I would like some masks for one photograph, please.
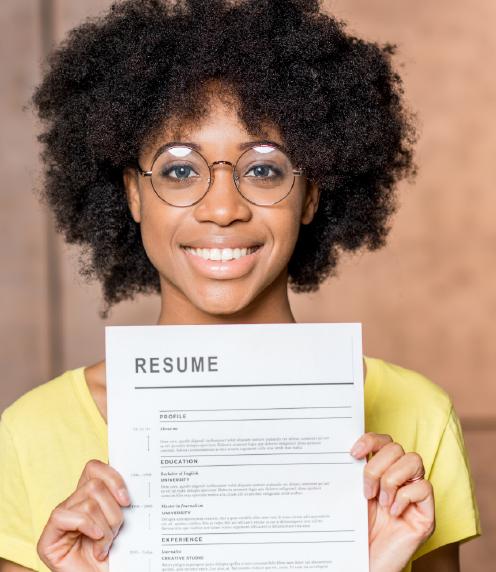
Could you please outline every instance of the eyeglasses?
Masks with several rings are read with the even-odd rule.
[[[143,177],[150,177],[152,186],[158,197],[171,206],[184,207],[191,206],[200,202],[209,190],[213,176],[213,166],[220,164],[232,166],[233,179],[237,190],[248,202],[260,206],[274,205],[287,197],[293,188],[296,176],[302,175],[302,170],[293,168],[290,160],[282,149],[275,143],[258,143],[243,152],[234,165],[229,161],[219,160],[210,164],[198,151],[185,144],[169,144],[160,149],[149,171],[144,171],[138,163],[137,170]]]

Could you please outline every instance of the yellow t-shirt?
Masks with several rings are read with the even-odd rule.
[[[38,571],[48,571],[37,555],[36,544],[53,508],[74,492],[85,464],[90,458],[108,462],[107,427],[92,397],[84,377],[84,366],[69,371],[29,391],[3,411],[0,424],[0,557]],[[446,393],[418,373],[372,358],[366,358],[367,372],[365,387],[366,430],[390,435],[408,451],[416,451],[422,456],[428,477],[434,487],[436,506],[436,530],[414,557],[419,556],[446,544],[467,539],[480,534],[479,516],[459,422]]]

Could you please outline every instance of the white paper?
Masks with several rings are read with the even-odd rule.
[[[364,430],[361,324],[287,324],[106,327],[106,360],[110,465],[120,472],[129,487],[132,505],[125,509],[125,522],[110,551],[110,572],[318,571],[363,572],[368,570],[367,506],[362,487],[363,462],[354,461],[348,451]]]

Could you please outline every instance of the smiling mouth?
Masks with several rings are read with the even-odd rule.
[[[260,246],[256,246],[245,248],[195,248],[183,246],[184,249],[191,254],[207,260],[222,261],[227,261],[239,259],[254,253],[260,248]]]

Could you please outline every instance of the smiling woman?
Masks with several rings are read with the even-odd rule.
[[[33,101],[43,123],[41,139],[46,175],[41,198],[53,210],[57,228],[69,243],[81,244],[86,257],[80,271],[101,281],[107,316],[111,306],[140,292],[159,292],[162,304],[157,324],[294,323],[288,296],[288,285],[296,292],[310,291],[335,272],[340,252],[377,248],[384,244],[395,203],[394,193],[398,179],[413,173],[412,146],[416,134],[402,100],[401,80],[392,67],[393,46],[379,46],[347,34],[343,24],[321,11],[317,0],[124,0],[115,4],[107,14],[76,27],[54,52]],[[105,361],[65,372],[21,397],[3,412],[0,432],[0,570],[28,569],[63,572],[108,570],[108,552],[123,522],[123,507],[130,503],[122,476],[108,464]],[[458,570],[458,543],[479,534],[478,516],[459,423],[448,396],[423,376],[378,359],[366,358],[365,409],[367,431],[349,453],[366,462],[363,491],[369,502],[370,571],[375,572]],[[217,367],[215,356],[193,359],[163,363],[163,367]],[[160,369],[160,358],[150,357],[135,366]]]
[[[110,306],[139,292],[160,292],[160,276],[143,246],[139,225],[122,201],[122,172],[126,167],[149,171],[163,147],[183,138],[185,125],[195,126],[208,115],[211,99],[220,99],[244,130],[227,158],[219,149],[208,161],[237,161],[241,152],[235,146],[262,138],[281,143],[295,168],[304,168],[307,181],[312,181],[321,191],[321,205],[311,225],[302,226],[288,268],[290,286],[297,292],[314,290],[336,267],[340,251],[366,247],[374,249],[384,245],[388,219],[394,209],[394,186],[398,179],[412,172],[412,146],[415,132],[401,101],[401,80],[391,67],[392,46],[379,46],[345,34],[342,24],[319,11],[318,1],[172,1],[118,2],[107,19],[90,21],[72,31],[62,46],[53,53],[46,78],[35,94],[34,102],[47,127],[40,140],[46,145],[47,181],[41,195],[55,213],[58,227],[68,242],[85,245],[84,275],[97,277],[102,283],[107,315]],[[215,176],[222,177],[230,170],[224,165],[213,166]],[[224,141],[224,134],[218,127],[214,137]],[[158,178],[164,172],[156,168]]]
[[[284,143],[276,126],[265,127],[263,143],[247,131],[236,110],[239,104],[223,86],[211,83],[205,89],[208,113],[193,125],[185,120],[173,129],[166,125],[155,135],[156,140],[140,153],[138,163],[150,167],[151,178],[138,177],[140,169],[131,166],[124,168],[124,184],[133,220],[139,224],[144,248],[148,258],[158,271],[161,291],[168,302],[162,306],[162,321],[173,322],[193,310],[196,315],[195,323],[201,323],[209,315],[229,315],[229,321],[250,321],[250,302],[256,300],[257,313],[261,311],[268,322],[285,321],[289,305],[287,298],[288,262],[294,250],[302,224],[310,224],[317,209],[319,195],[318,186],[295,174],[290,160],[282,150]],[[193,140],[197,151],[185,153],[188,147],[168,146],[168,140]],[[182,149],[180,158],[171,159],[171,149]],[[171,169],[182,170],[181,180],[171,175]],[[272,169],[277,169],[282,175],[272,176]],[[199,151],[206,158],[200,159]]]

